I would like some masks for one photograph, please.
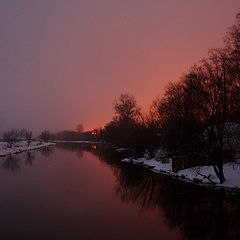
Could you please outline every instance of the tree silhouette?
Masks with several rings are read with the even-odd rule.
[[[84,129],[82,124],[78,124],[76,127],[76,130],[78,134],[82,133]]]

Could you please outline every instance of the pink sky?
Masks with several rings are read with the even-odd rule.
[[[235,16],[240,8],[239,0],[203,0],[199,1],[183,0],[126,0],[121,1],[107,0],[87,0],[83,1],[69,0],[44,0],[38,1],[26,0],[20,1],[2,0],[0,4],[0,27],[1,31],[0,42],[1,49],[0,60],[0,107],[1,111],[0,120],[0,132],[12,127],[21,128],[29,128],[37,132],[46,129],[53,131],[68,129],[74,129],[78,123],[82,123],[85,129],[89,129],[100,126],[111,120],[113,114],[112,103],[123,91],[134,95],[139,103],[146,109],[155,97],[163,92],[164,88],[169,81],[177,81],[182,74],[188,70],[190,66],[206,55],[209,48],[221,46],[223,37],[228,27],[234,24]]]

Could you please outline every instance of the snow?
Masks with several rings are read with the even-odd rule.
[[[216,186],[230,187],[233,188],[240,188],[240,164],[238,163],[233,162],[231,163],[227,163],[223,165],[223,169],[226,180],[223,184],[220,184],[212,166],[207,166],[191,168],[185,169],[178,172],[178,175],[182,175],[191,180],[196,179],[196,178],[200,180],[204,183],[206,183],[210,182],[208,179],[203,177],[202,175],[207,176],[211,176],[209,177],[215,184],[216,182]],[[198,174],[200,173],[201,175]]]
[[[154,158],[149,160],[145,158],[140,158],[136,159],[130,158],[125,158],[120,161],[135,164],[140,164],[145,167],[150,168],[153,172],[165,174],[179,178],[181,180],[200,184],[204,185],[205,184],[209,185],[210,184],[217,187],[230,188],[240,188],[240,163],[236,162],[227,163],[223,165],[223,169],[226,180],[223,184],[220,184],[218,179],[214,171],[213,166],[201,166],[190,168],[184,169],[177,172],[172,172],[172,159],[170,158],[166,162],[157,161]]]
[[[213,186],[225,188],[240,188],[240,128],[240,124],[232,123],[225,123],[223,130],[223,145],[225,150],[235,151],[235,162],[225,163],[223,166],[224,175],[226,180],[223,184],[219,184],[219,180],[214,171],[213,166],[201,166],[180,170],[177,172],[173,172],[172,167],[172,159],[167,157],[169,155],[167,151],[163,148],[159,148],[155,154],[155,158],[151,159],[150,160],[148,154],[145,154],[143,158],[138,159],[128,158],[123,159],[122,161],[134,164],[140,164],[150,169],[155,172],[169,175],[180,179],[184,181],[191,182],[202,185],[207,185],[211,184]],[[207,128],[204,133],[205,137],[208,137]]]
[[[8,147],[6,142],[0,142],[0,157],[5,156],[11,154],[22,153],[20,152],[27,151],[37,149],[43,147],[49,146],[55,144],[53,143],[43,143],[39,141],[32,141],[29,147],[26,141],[19,141],[15,143],[14,143],[12,147],[13,148],[10,148]]]
[[[240,164],[228,163],[224,165],[224,172],[226,180],[223,184],[218,184],[216,185],[220,185],[228,187],[240,187]]]
[[[127,148],[119,148],[115,150],[118,152],[123,152],[127,150]]]
[[[147,160],[146,158],[140,158],[136,159],[130,158],[126,158],[121,160],[123,162],[124,162],[136,164],[142,164],[143,166],[151,168],[154,171],[159,171],[172,172],[172,165],[171,158],[168,163],[163,163],[154,159]]]
[[[209,179],[216,183],[219,181],[214,172],[214,170],[212,166],[198,166],[200,167],[196,167],[184,169],[177,172],[177,173],[179,176],[183,176],[187,179],[192,180],[197,179],[204,183],[207,183],[212,182]]]

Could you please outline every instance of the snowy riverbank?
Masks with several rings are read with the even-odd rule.
[[[20,141],[13,144],[12,148],[7,147],[7,143],[5,142],[0,142],[0,157],[5,156],[11,154],[15,154],[20,153],[24,151],[27,151],[36,149],[48,146],[54,145],[54,143],[43,143],[39,141],[32,141],[30,145],[31,146],[28,146],[26,141]]]
[[[172,172],[172,161],[169,157],[169,161],[165,163],[158,161],[154,159],[148,160],[144,158],[135,159],[129,158],[125,158],[120,161],[135,164],[142,165],[148,168],[152,171],[158,173],[169,175],[177,178],[183,181],[190,182],[197,184],[211,187],[229,189],[229,190],[234,189],[240,189],[240,164],[236,162],[226,163],[223,167],[226,180],[223,184],[220,184],[212,166],[201,166],[190,168],[184,169],[177,172]]]

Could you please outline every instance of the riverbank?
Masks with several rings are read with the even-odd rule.
[[[172,167],[172,161],[171,157],[167,162],[164,163],[160,161],[156,161],[155,159],[137,158],[139,159],[130,158],[126,158],[121,160],[123,162],[140,165],[147,168],[156,173],[168,175],[170,176],[186,182],[196,184],[201,186],[208,187],[216,189],[223,189],[227,192],[235,194],[236,193],[240,194],[240,164],[236,162],[227,163],[223,165],[223,169],[226,180],[223,184],[220,184],[212,166],[201,166],[190,168],[184,169],[177,172],[173,172]]]
[[[20,153],[26,151],[34,150],[40,148],[50,146],[56,144],[54,143],[43,143],[39,141],[32,141],[29,147],[26,141],[19,141],[15,143],[14,143],[12,147],[12,148],[7,147],[7,143],[5,142],[0,142],[0,157],[3,157],[7,155]]]

